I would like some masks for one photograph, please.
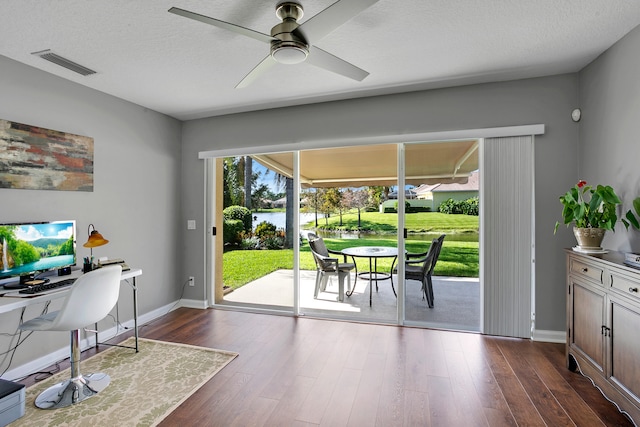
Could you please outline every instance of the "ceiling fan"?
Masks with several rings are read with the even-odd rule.
[[[303,17],[303,9],[300,3],[288,0],[279,2],[276,6],[276,16],[283,21],[273,27],[270,35],[203,15],[175,7],[170,8],[168,12],[241,34],[266,43],[270,43],[270,54],[266,57],[237,84],[235,88],[242,88],[247,86],[276,64],[296,64],[305,62],[361,82],[369,73],[311,44],[311,40],[316,42],[379,0],[340,0],[334,3],[302,24],[298,24],[297,20]]]

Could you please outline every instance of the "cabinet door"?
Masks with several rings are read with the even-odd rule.
[[[640,309],[637,304],[633,304],[622,298],[611,297],[610,302],[611,329],[610,346],[610,364],[609,371],[610,379],[625,391],[634,394],[630,397],[636,404],[640,402],[636,396],[640,396],[640,341],[637,336],[640,329]]]
[[[571,287],[570,292],[571,304],[572,310],[570,314],[570,345],[572,350],[580,353],[594,364],[594,367],[604,374],[603,368],[604,360],[604,336],[603,332],[605,304],[605,293],[603,289],[592,286],[583,281],[570,276]]]

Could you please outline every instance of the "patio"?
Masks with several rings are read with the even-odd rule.
[[[477,278],[437,277],[433,276],[433,283],[435,302],[434,308],[429,309],[422,298],[420,281],[408,281],[405,309],[407,322],[419,322],[425,326],[446,329],[476,331],[480,331],[480,297],[479,282]],[[313,298],[316,271],[303,270],[300,274],[301,286],[300,302],[301,312],[308,316],[329,317],[340,319],[392,323],[396,321],[396,300],[388,280],[379,281],[378,293],[373,286],[372,307],[369,306],[369,290],[368,281],[358,278],[355,289],[351,297],[345,296],[344,302],[338,302],[338,284],[335,278],[330,280],[325,292],[321,292],[317,299]],[[293,270],[278,270],[225,295],[223,305],[258,307],[279,310],[289,310],[293,305]],[[397,292],[397,277],[394,276],[394,283]]]

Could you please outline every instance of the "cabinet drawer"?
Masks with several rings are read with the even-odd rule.
[[[593,265],[571,257],[570,268],[571,273],[576,273],[580,275],[585,276],[597,282],[598,283],[602,284],[603,273],[603,269],[599,267]]]
[[[610,283],[611,287],[622,292],[627,295],[640,299],[640,284],[638,280],[632,280],[632,279],[620,274],[616,274],[616,272],[612,272],[610,276]]]

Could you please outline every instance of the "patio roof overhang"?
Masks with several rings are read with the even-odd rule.
[[[358,187],[363,186],[390,186],[397,185],[397,144],[374,145],[306,150],[300,152],[300,173],[302,188]],[[466,183],[470,173],[478,169],[478,139],[470,140],[405,144],[405,183],[414,185],[457,182]],[[289,178],[293,177],[293,156],[291,152],[251,155],[251,157],[269,169]]]

